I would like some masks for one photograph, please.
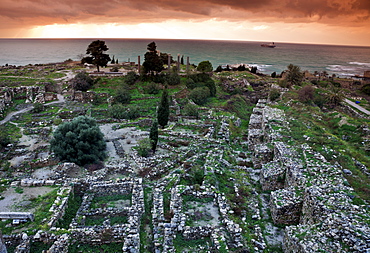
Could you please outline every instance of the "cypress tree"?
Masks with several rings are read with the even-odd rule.
[[[160,104],[159,105],[157,115],[158,120],[158,124],[163,128],[167,125],[169,118],[169,103],[168,96],[167,85],[163,91]]]
[[[154,120],[151,127],[150,132],[150,133],[149,137],[151,141],[151,145],[153,153],[155,153],[158,141],[158,122],[155,120]]]

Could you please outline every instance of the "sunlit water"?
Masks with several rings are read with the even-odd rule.
[[[370,70],[370,47],[341,46],[302,44],[276,43],[277,48],[266,48],[260,46],[261,42],[224,41],[190,40],[165,40],[155,39],[158,51],[169,53],[176,59],[178,54],[183,55],[186,64],[186,57],[190,57],[190,63],[197,64],[204,60],[209,60],[215,69],[218,65],[237,64],[245,64],[257,66],[260,72],[269,74],[275,71],[280,74],[290,63],[300,66],[302,70],[317,71],[326,71],[330,74],[341,76],[363,75],[365,70]],[[85,53],[87,46],[95,39],[0,39],[0,65],[21,65],[60,62],[69,59],[78,60],[80,55]],[[109,48],[108,54],[121,62],[130,60],[136,62],[140,54],[142,61],[148,44],[154,40],[150,39],[103,39]]]

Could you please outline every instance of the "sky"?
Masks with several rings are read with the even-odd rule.
[[[0,0],[0,38],[152,38],[175,39],[208,39],[306,43],[370,46],[370,0],[178,0],[65,0]]]

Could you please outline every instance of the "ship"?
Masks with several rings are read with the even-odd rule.
[[[266,44],[261,44],[261,47],[265,47],[274,48],[277,46],[274,44],[274,42]]]

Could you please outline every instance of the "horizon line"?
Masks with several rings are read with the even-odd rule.
[[[218,41],[241,42],[251,42],[262,43],[271,42],[287,44],[295,44],[312,45],[333,46],[337,46],[360,47],[370,47],[370,45],[365,45],[343,44],[332,44],[328,43],[306,42],[297,42],[277,41],[272,40],[270,41],[258,41],[254,40],[232,39],[228,39],[222,38],[223,39],[212,38],[211,39],[205,38],[192,38],[188,39],[180,38],[112,38],[106,37],[108,38],[89,37],[75,38],[76,37],[68,38],[58,38],[36,37],[22,37],[24,38],[16,37],[11,37],[1,38],[0,36],[0,40],[9,40],[13,39],[18,40],[55,40],[108,40],[123,40],[121,39],[130,40],[172,40],[205,41]]]

